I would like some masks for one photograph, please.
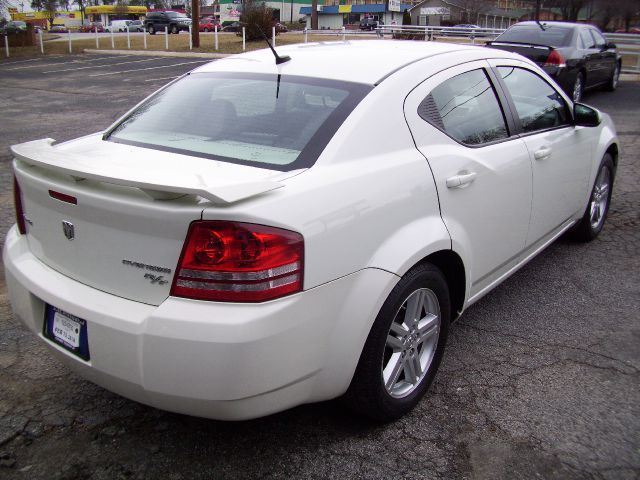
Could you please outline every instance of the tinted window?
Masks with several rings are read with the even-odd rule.
[[[573,29],[571,28],[553,25],[547,25],[543,24],[544,29],[537,25],[516,25],[510,28],[502,34],[497,37],[495,41],[508,41],[558,47],[569,46],[573,35]]]
[[[558,92],[542,79],[530,71],[513,67],[499,67],[499,71],[514,102],[524,132],[530,132],[552,128],[568,124],[570,119],[566,104]]]
[[[582,48],[588,49],[593,48],[595,48],[595,42],[593,38],[590,34],[588,30],[584,29],[580,29],[580,38],[583,44]]]
[[[451,78],[435,88],[421,103],[418,108],[418,114],[425,120],[445,131],[448,135],[465,144],[474,145],[490,142],[508,137],[507,131],[503,115],[492,87],[483,70],[474,70]]]
[[[108,138],[113,141],[219,160],[284,170],[307,167],[313,164],[319,154],[349,113],[372,87],[360,84],[298,77],[290,75],[200,73],[189,75],[153,96],[113,129]]]

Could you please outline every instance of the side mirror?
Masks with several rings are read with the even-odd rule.
[[[576,126],[593,127],[597,126],[601,123],[601,119],[599,111],[593,108],[583,104],[579,103],[574,103],[573,113],[574,119],[574,123]]]
[[[610,42],[606,44],[605,47],[606,50],[615,49],[617,44]]]

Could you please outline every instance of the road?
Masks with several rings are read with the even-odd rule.
[[[636,479],[640,477],[640,277],[640,82],[622,82],[618,91],[588,93],[584,100],[611,114],[617,124],[623,149],[609,219],[599,239],[580,246],[562,238],[472,308],[452,327],[444,362],[430,393],[411,414],[391,425],[372,425],[342,409],[339,401],[310,405],[262,419],[239,423],[225,423],[167,413],[121,398],[74,375],[50,356],[45,346],[12,317],[3,280],[0,285],[0,477],[8,479],[120,479],[143,478],[196,479],[285,478],[323,479],[332,478],[403,479]],[[0,240],[14,221],[9,145],[43,137],[65,140],[102,129],[138,101],[169,80],[201,64],[195,59],[99,55],[77,55],[0,62]]]

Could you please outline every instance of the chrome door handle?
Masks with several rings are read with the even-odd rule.
[[[445,180],[447,188],[456,188],[465,186],[473,182],[476,176],[476,172],[462,172]]]
[[[541,148],[534,152],[534,158],[537,160],[541,160],[550,157],[552,152],[551,148],[547,147],[541,147]]]

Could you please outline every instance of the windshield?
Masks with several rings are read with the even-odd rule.
[[[287,171],[311,166],[346,117],[372,87],[366,85],[294,76],[262,74],[195,73],[187,76],[159,92],[139,107],[112,130],[106,138],[112,141],[207,158]]]
[[[544,30],[538,25],[533,25],[515,25],[495,39],[496,42],[506,42],[511,41],[515,42],[556,47],[562,47],[569,46],[571,42],[573,32],[572,28],[547,24],[543,24]]]

